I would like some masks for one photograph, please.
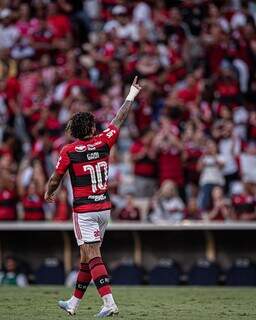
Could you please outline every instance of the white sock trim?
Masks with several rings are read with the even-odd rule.
[[[102,297],[104,305],[104,306],[108,306],[115,305],[115,302],[113,298],[112,294],[107,294]]]
[[[81,299],[77,298],[74,296],[73,296],[69,299],[68,304],[73,308],[77,308],[79,306]]]

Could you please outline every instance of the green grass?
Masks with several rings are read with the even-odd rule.
[[[232,320],[241,319],[256,319],[256,304],[255,299],[256,293],[256,289],[244,288],[213,288],[181,287],[177,288],[147,287],[114,287],[113,291],[120,310],[120,316],[115,319],[135,320],[139,319],[148,320],[174,319],[181,320],[195,320],[228,319]],[[57,308],[56,304],[59,298],[68,298],[72,290],[61,287],[32,287],[23,289],[10,287],[0,287],[0,320],[48,320],[69,319],[67,315],[61,310]],[[90,286],[85,300],[81,304],[79,311],[74,320],[78,320],[93,319],[93,315],[99,310],[101,303],[94,288]]]

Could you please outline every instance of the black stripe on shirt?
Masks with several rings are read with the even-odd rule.
[[[75,207],[76,207],[89,204],[99,204],[110,201],[110,198],[108,193],[104,193],[106,194],[97,195],[93,195],[86,197],[80,197],[74,198],[73,205]],[[101,198],[102,196],[102,200]]]
[[[93,150],[87,150],[83,152],[68,152],[68,155],[70,159],[71,163],[82,163],[89,162],[95,160],[101,159],[107,157],[109,154],[109,149],[107,145],[105,145],[101,147],[101,148]],[[98,154],[98,156],[94,157],[94,155]]]
[[[89,173],[88,175],[78,176],[74,176],[74,179],[72,185],[74,187],[83,187],[88,186],[92,184],[91,179],[91,177]]]
[[[74,169],[71,164],[71,166],[69,168],[69,172],[71,180],[71,183],[73,187],[83,187],[88,186],[92,184],[90,172],[89,174],[85,174],[81,176],[76,176],[75,173]],[[105,174],[104,169],[101,169],[101,173],[104,178]]]

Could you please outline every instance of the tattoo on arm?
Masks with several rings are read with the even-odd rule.
[[[57,190],[59,186],[63,176],[59,175],[58,174],[54,172],[51,176],[48,182],[47,188],[47,192],[50,196],[51,195]]]
[[[113,123],[116,127],[120,128],[122,124],[123,124],[129,113],[131,109],[132,103],[132,101],[130,101],[126,100],[121,107],[118,112],[114,119],[112,121],[112,125]]]

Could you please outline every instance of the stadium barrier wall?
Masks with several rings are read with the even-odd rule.
[[[110,223],[103,246],[103,253],[106,263],[112,268],[122,261],[133,261],[149,270],[162,259],[175,259],[186,271],[198,258],[206,258],[211,261],[216,261],[224,268],[228,268],[237,257],[248,257],[256,262],[256,240],[255,235],[256,223],[222,222],[197,222],[186,221],[176,224],[128,223]],[[56,223],[52,222],[1,222],[0,227],[0,263],[5,255],[12,253],[25,260],[35,269],[36,269],[45,258],[53,256],[61,259],[64,263],[66,273],[68,273],[77,262],[79,251],[73,233],[73,227],[71,222]]]

